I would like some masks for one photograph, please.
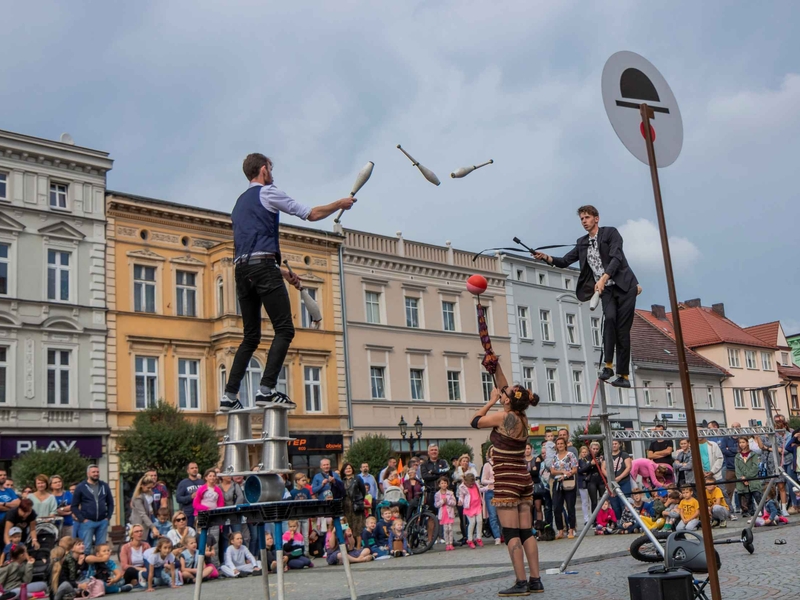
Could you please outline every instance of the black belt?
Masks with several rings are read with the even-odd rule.
[[[240,260],[236,262],[236,266],[245,265],[251,265],[269,262],[276,262],[276,258],[275,254],[266,254],[250,258],[246,260]]]

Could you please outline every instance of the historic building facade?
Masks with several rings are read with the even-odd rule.
[[[492,378],[481,366],[483,351],[477,332],[476,300],[465,288],[465,279],[475,273],[484,274],[490,286],[480,300],[488,311],[488,322],[494,348],[511,380],[512,374],[507,318],[505,280],[496,257],[480,256],[473,262],[471,253],[455,250],[450,245],[438,246],[404,240],[401,234],[391,237],[345,229],[344,264],[344,297],[347,325],[347,345],[352,424],[355,438],[374,432],[386,435],[399,455],[409,456],[409,443],[402,440],[399,425],[402,418],[411,432],[418,416],[423,426],[422,438],[414,450],[433,441],[461,440],[472,446],[479,462],[481,445],[487,438],[487,432],[472,429],[469,425],[473,412],[485,402],[492,387]]]
[[[226,425],[226,416],[217,413],[219,399],[235,353],[242,339],[242,324],[235,292],[232,238],[230,216],[226,213],[110,191],[108,197],[108,239],[109,335],[108,339],[109,411],[113,445],[117,432],[130,426],[137,412],[162,400],[179,407],[190,418],[206,421],[222,433]],[[339,275],[340,236],[306,228],[281,225],[281,246],[283,255],[317,299],[323,314],[322,329],[312,329],[296,289],[289,289],[297,332],[278,383],[299,405],[289,416],[290,429],[298,441],[290,446],[290,459],[297,470],[317,465],[320,455],[340,458],[348,428]],[[264,313],[261,344],[255,352],[239,393],[244,405],[252,405],[254,390],[259,382],[273,334],[269,320]],[[111,464],[110,482],[121,499],[135,474],[125,474],[115,454]],[[260,427],[260,415],[252,415],[256,432]],[[260,461],[252,455],[253,466]]]
[[[29,449],[76,448],[99,464],[103,475],[107,474],[108,426],[106,419],[106,294],[104,266],[106,173],[113,167],[107,153],[76,146],[67,135],[62,143],[0,130],[0,466],[9,469],[12,460]]]

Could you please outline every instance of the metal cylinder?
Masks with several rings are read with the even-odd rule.
[[[271,405],[264,408],[262,434],[262,438],[266,439],[282,437],[284,438],[289,437],[288,414],[288,408],[281,405]]]
[[[224,453],[222,467],[223,473],[240,473],[250,471],[250,467],[248,453],[248,446],[245,444],[228,444],[224,446]],[[228,415],[228,426],[225,441],[237,441],[250,439],[252,436],[250,417],[249,413],[233,413]]]
[[[250,439],[252,438],[252,433],[251,422],[249,413],[244,412],[242,413],[230,413],[228,416],[227,435],[228,441],[236,441]]]
[[[285,470],[289,468],[288,449],[288,445],[284,439],[278,440],[265,440],[262,444],[262,451],[261,470],[266,471]]]
[[[244,495],[246,500],[249,504],[264,502],[275,502],[282,499],[285,488],[284,480],[279,474],[255,474],[247,477],[244,487]]]

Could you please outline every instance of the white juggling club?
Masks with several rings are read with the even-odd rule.
[[[359,172],[354,183],[350,196],[353,197],[370,178],[375,164],[370,160]],[[341,209],[334,220],[334,222],[338,224],[345,210]]]
[[[467,167],[459,168],[454,172],[450,174],[452,178],[462,178],[473,171],[486,165],[493,164],[493,160],[491,159],[488,161],[480,164]]]
[[[594,311],[597,307],[600,301],[600,294],[599,292],[595,292],[590,300],[589,305],[591,311]]]
[[[423,166],[410,155],[398,144],[397,147],[399,149],[411,160],[413,166],[416,166],[427,180],[436,186],[440,186],[440,181],[433,171]]]
[[[301,285],[300,291],[301,293],[301,298],[312,321],[312,327],[315,329],[319,329],[322,318],[321,311],[316,301],[311,296],[309,292]],[[282,261],[290,273],[294,273],[289,265],[287,260]]]

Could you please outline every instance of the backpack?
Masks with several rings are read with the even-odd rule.
[[[346,492],[344,484],[339,478],[334,477],[334,479],[330,486],[333,499],[344,499]]]

